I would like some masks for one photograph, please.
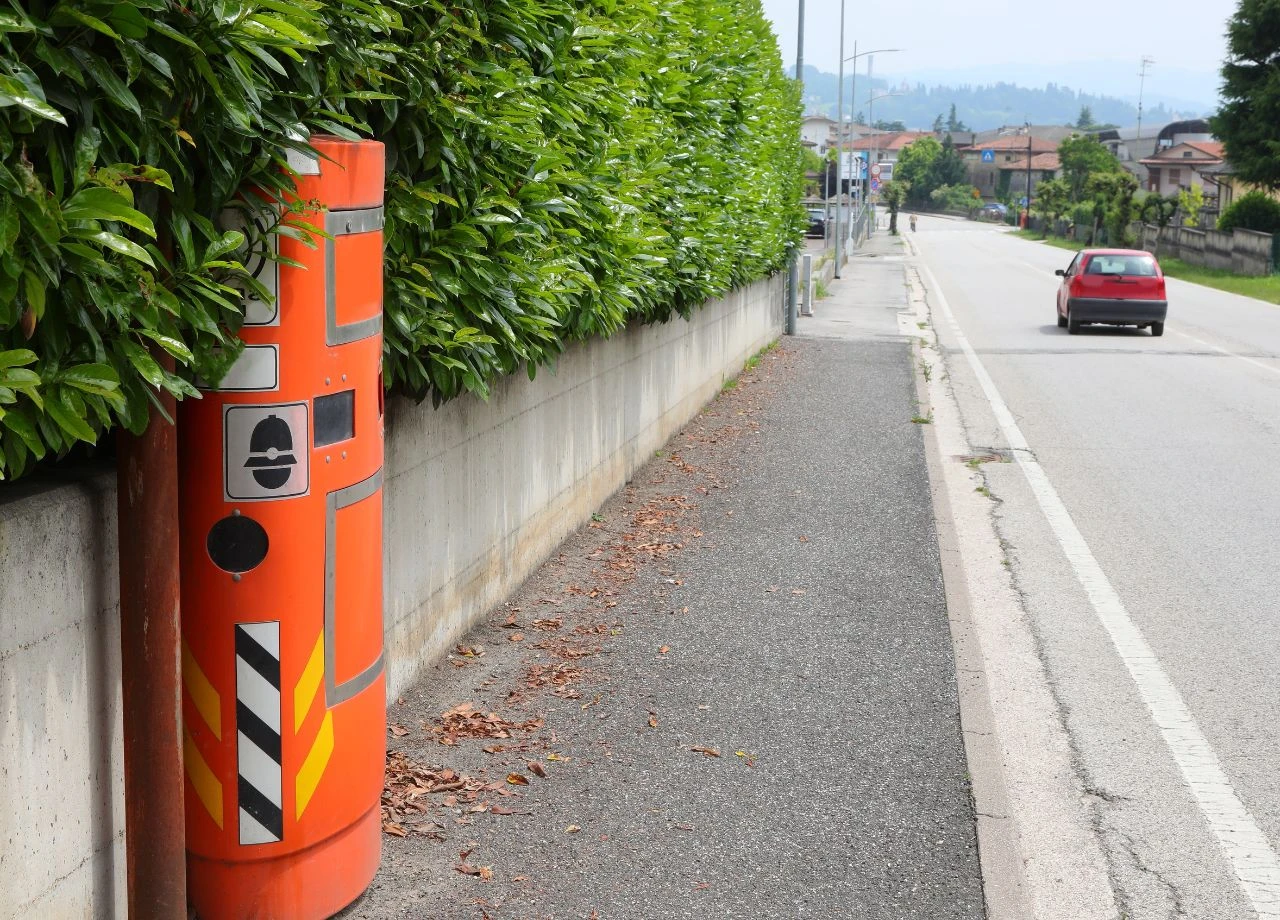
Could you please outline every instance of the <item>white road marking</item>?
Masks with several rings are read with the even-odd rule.
[[[1241,886],[1260,918],[1280,918],[1280,860],[1268,839],[1235,792],[1216,755],[1181,696],[1108,579],[1041,465],[1036,459],[1005,402],[955,318],[933,273],[924,263],[919,264],[930,285],[930,291],[985,394],[1003,434],[1057,540],[1124,663],[1211,830],[1217,838]]]
[[[1224,355],[1238,359],[1266,371],[1280,375],[1280,367],[1266,364],[1256,359],[1248,357],[1221,347],[1177,328],[1170,328],[1169,331],[1198,343]]]

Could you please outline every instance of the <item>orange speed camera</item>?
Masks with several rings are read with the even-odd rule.
[[[318,158],[299,161],[297,197],[305,209],[296,217],[327,232],[314,246],[279,234],[277,256],[260,260],[257,277],[276,296],[271,303],[245,299],[244,351],[218,386],[181,406],[180,445],[184,745],[189,899],[199,918],[322,918],[342,909],[368,887],[380,858],[380,801],[385,753],[385,686],[382,617],[383,404],[381,392],[384,151],[381,143],[313,138]]]

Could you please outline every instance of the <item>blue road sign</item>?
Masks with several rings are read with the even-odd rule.
[[[995,162],[995,154],[994,150],[981,150],[981,161],[984,163],[991,163]]]
[[[1024,196],[1019,199],[1019,204],[1024,207],[1028,204],[1028,199]]]
[[[871,181],[871,189],[873,192],[880,190],[880,180],[873,178]]]

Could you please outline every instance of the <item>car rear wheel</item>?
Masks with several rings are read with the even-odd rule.
[[[1075,335],[1079,333],[1081,329],[1081,324],[1078,320],[1074,318],[1069,310],[1066,323],[1069,335]]]
[[[1162,336],[1164,331],[1164,321],[1150,323],[1150,327],[1152,336]]]
[[[1059,328],[1066,328],[1068,324],[1066,317],[1058,313],[1056,319],[1057,317],[1057,324]]]

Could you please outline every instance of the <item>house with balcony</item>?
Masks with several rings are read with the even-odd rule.
[[[1201,189],[1208,204],[1213,205],[1219,201],[1219,182],[1217,177],[1225,160],[1224,146],[1220,141],[1206,140],[1187,140],[1161,148],[1153,155],[1140,161],[1148,173],[1147,191],[1167,196],[1197,187]]]

